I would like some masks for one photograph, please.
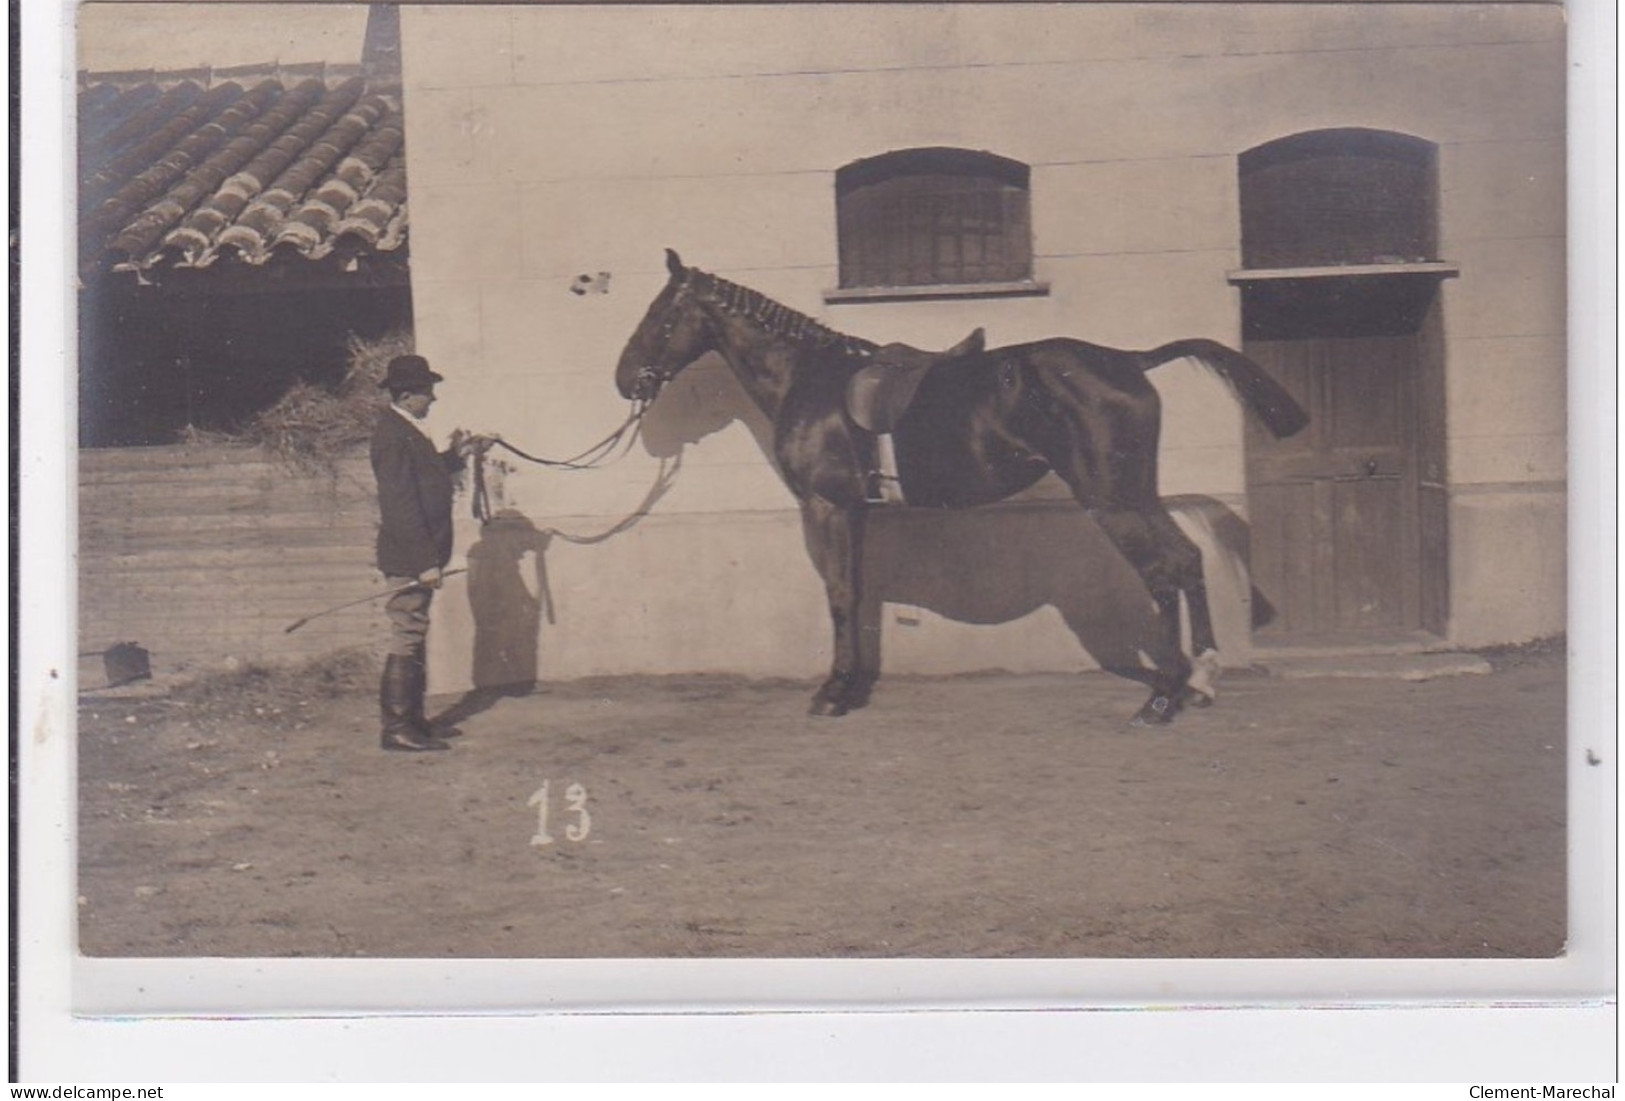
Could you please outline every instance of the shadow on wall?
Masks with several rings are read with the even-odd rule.
[[[555,535],[538,529],[530,519],[512,509],[500,512],[482,526],[479,538],[466,555],[469,569],[467,591],[474,624],[472,688],[435,721],[453,725],[483,711],[502,698],[529,694],[539,679],[539,649],[543,616],[552,617],[545,553]]]
[[[991,625],[1011,622],[1046,606],[1054,607],[1081,647],[1102,669],[1137,680],[1147,679],[1141,654],[1161,660],[1156,619],[1150,596],[1137,575],[1083,510],[1065,499],[1008,503],[963,511],[913,510],[882,511],[870,516],[865,557],[864,635],[871,644],[865,661],[871,672],[878,672],[882,606],[887,603],[923,608],[954,622]],[[1211,593],[1235,590],[1245,580],[1249,527],[1228,506],[1210,497],[1192,495],[1165,499],[1170,510],[1188,526],[1205,529],[1204,567]],[[1263,595],[1252,589],[1253,617],[1274,615]]]
[[[434,721],[452,725],[485,711],[503,698],[527,695],[542,680],[541,649],[543,624],[556,622],[545,556],[555,538],[573,538],[541,528],[517,509],[506,508],[486,522],[468,553],[468,597],[474,630],[471,688]],[[663,461],[661,472],[639,509],[604,532],[575,540],[584,544],[605,541],[636,522],[669,489],[679,467],[683,449],[741,419],[747,423],[766,454],[770,454],[771,427],[740,390],[719,357],[709,355],[667,386],[643,420],[640,437],[647,452]]]
[[[582,535],[537,528],[532,520],[516,509],[504,508],[484,523],[468,554],[468,600],[473,623],[472,688],[434,721],[452,725],[484,711],[501,699],[531,693],[541,678],[542,625],[557,622],[546,562],[547,550],[557,538],[583,546],[608,541],[638,523],[671,488],[681,467],[681,449],[661,461],[660,470],[642,502],[633,511],[599,533]]]
[[[697,443],[738,420],[745,424],[769,462],[773,464],[772,427],[766,416],[751,402],[720,357],[713,352],[701,358],[661,390],[658,400],[644,417],[641,437],[649,453],[658,458],[670,458],[680,453],[684,446]]]

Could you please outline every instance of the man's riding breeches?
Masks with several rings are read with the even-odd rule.
[[[414,585],[388,598],[385,608],[390,625],[388,653],[407,657],[422,655],[429,626],[429,610],[434,591],[424,585]],[[416,578],[390,577],[387,582],[391,588],[413,584]]]

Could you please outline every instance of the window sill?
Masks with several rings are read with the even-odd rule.
[[[1231,284],[1289,280],[1326,279],[1390,275],[1421,274],[1447,278],[1459,275],[1459,265],[1447,262],[1398,262],[1381,264],[1343,265],[1266,269],[1237,269],[1226,274]]]
[[[1048,296],[1050,288],[1048,282],[1024,280],[1023,281],[905,286],[836,288],[824,291],[823,299],[826,304],[849,304],[904,301]]]

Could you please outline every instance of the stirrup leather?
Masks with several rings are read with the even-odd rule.
[[[892,435],[888,433],[876,434],[876,450],[877,468],[866,472],[865,481],[865,495],[868,503],[876,505],[907,505],[898,471]]]

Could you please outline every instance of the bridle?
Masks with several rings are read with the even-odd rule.
[[[677,286],[671,301],[665,308],[658,336],[658,347],[663,350],[669,346],[682,316],[679,307],[694,294],[692,269],[685,269],[682,280]],[[667,368],[646,364],[639,368],[634,379],[633,392],[645,403],[652,403],[659,391],[677,375],[686,364],[680,364]]]

